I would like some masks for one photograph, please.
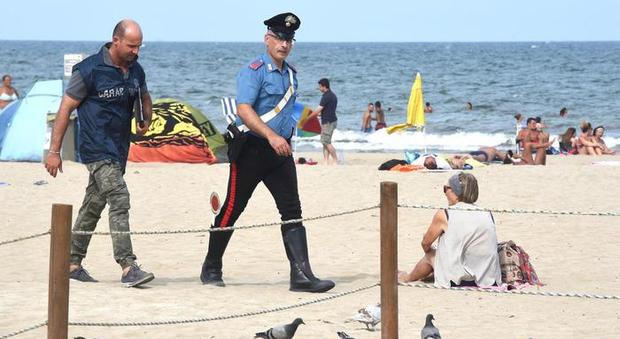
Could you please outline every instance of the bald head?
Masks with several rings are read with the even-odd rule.
[[[124,19],[117,23],[113,31],[113,37],[120,38],[124,38],[129,35],[135,38],[142,38],[142,32],[140,27],[138,23],[131,19]]]
[[[143,36],[139,24],[133,20],[129,19],[126,19],[119,22],[115,27],[113,33],[113,37],[111,46],[109,49],[112,60],[117,66],[122,66],[127,65],[137,59],[142,43]]]

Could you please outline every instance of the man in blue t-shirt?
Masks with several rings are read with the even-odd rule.
[[[309,115],[307,119],[311,119],[319,115],[321,116],[321,142],[323,146],[323,151],[324,159],[327,164],[334,164],[338,162],[336,151],[331,142],[333,133],[337,126],[337,118],[336,114],[337,102],[337,97],[331,90],[329,81],[327,78],[323,78],[318,81],[319,89],[323,94],[319,106]],[[332,160],[330,162],[330,156]]]
[[[90,174],[84,200],[73,228],[70,265],[70,278],[84,282],[97,282],[82,266],[82,261],[86,255],[90,239],[105,206],[109,204],[109,220],[115,261],[122,267],[121,283],[127,287],[139,286],[152,280],[155,275],[140,269],[135,260],[129,230],[129,215],[130,201],[128,189],[123,177],[128,156],[133,110],[137,107],[135,132],[142,135],[147,131],[151,121],[152,103],[146,84],[144,71],[137,60],[143,37],[140,26],[134,20],[123,20],[116,25],[113,32],[113,40],[102,47],[99,53],[91,56],[74,66],[72,75],[55,120],[49,152],[45,165],[48,172],[54,177],[62,170],[62,160],[60,156],[60,149],[69,120],[70,113],[77,109],[79,125],[79,153]]]

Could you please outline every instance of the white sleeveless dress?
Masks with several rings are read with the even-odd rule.
[[[435,286],[450,287],[451,281],[458,285],[463,281],[474,281],[477,286],[490,286],[496,283],[501,285],[501,274],[497,248],[497,239],[494,221],[489,211],[468,211],[448,210],[448,228],[439,238],[434,263]],[[476,208],[475,205],[459,202],[453,206],[459,208]]]

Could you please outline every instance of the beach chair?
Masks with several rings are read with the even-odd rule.
[[[237,103],[235,97],[222,97],[221,101],[222,107],[222,112],[227,121],[228,125],[227,129],[230,136],[234,136],[232,130],[238,133],[244,133],[249,131],[249,128],[242,124],[237,126],[235,123],[238,116],[237,111]],[[280,112],[286,103],[283,104],[283,101],[280,101],[276,107],[268,113],[260,115],[259,117],[264,123],[268,123],[272,119]]]
[[[222,112],[227,122],[228,126],[235,123],[237,116],[237,105],[235,97],[222,97],[221,102],[222,108]],[[227,132],[231,138],[234,136],[230,129],[227,129]]]

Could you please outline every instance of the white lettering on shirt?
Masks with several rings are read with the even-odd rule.
[[[108,99],[117,98],[123,96],[124,91],[124,87],[118,87],[116,88],[109,89],[103,90],[98,92],[98,97],[102,99]]]

